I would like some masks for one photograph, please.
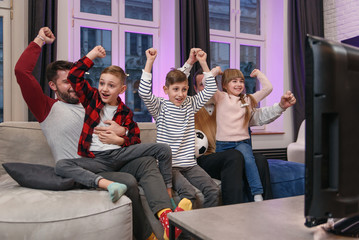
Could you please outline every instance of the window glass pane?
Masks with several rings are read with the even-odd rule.
[[[3,106],[4,108],[3,100],[4,96],[3,98],[3,17],[0,17],[0,122],[3,122]]]
[[[251,79],[250,74],[255,68],[260,69],[260,47],[241,45],[240,48],[240,69],[245,77],[245,81],[246,93],[251,94],[255,92],[255,91],[259,89],[259,81],[258,84],[256,78],[252,78]]]
[[[125,71],[128,75],[126,82],[127,87],[126,94],[126,104],[134,113],[134,121],[139,122],[151,122],[152,118],[147,109],[141,98],[139,97],[138,90],[143,68],[144,68],[146,62],[146,58],[145,51],[153,45],[153,36],[151,35],[127,32],[125,35]]]
[[[226,43],[214,42],[210,42],[210,49],[211,65],[211,69],[217,66],[220,66],[223,72],[226,69],[230,68],[230,44]],[[218,87],[220,90],[222,89],[221,84],[221,77],[220,75],[216,77]]]
[[[243,33],[260,35],[260,0],[240,0],[240,32]]]
[[[230,0],[209,0],[209,21],[210,29],[213,29],[226,31],[230,31]]]
[[[81,0],[80,5],[80,11],[82,12],[94,14],[104,15],[111,16],[111,0]]]
[[[109,30],[105,30],[83,27],[81,27],[81,57],[85,56],[88,52],[92,50],[95,46],[100,45],[104,47],[106,51],[106,58],[96,58],[94,61],[94,65],[85,76],[85,79],[89,81],[92,86],[98,88],[98,84],[101,72],[105,68],[112,64],[112,44],[111,39],[112,32]]]
[[[125,18],[138,19],[140,20],[153,21],[153,1],[151,0],[126,0],[125,3]]]

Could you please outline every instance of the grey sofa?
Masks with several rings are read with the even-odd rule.
[[[108,200],[108,195],[106,191],[80,189],[65,191],[58,191],[40,190],[22,187],[9,176],[2,166],[3,163],[14,162],[32,163],[53,166],[55,162],[38,122],[5,122],[0,124],[0,239],[37,239],[110,239],[133,239],[132,228],[132,205],[130,199],[124,196],[114,204]],[[164,230],[161,225],[151,212],[141,189],[140,190],[145,209],[156,235],[161,239]],[[141,138],[143,142],[155,142],[155,128],[154,124],[148,123],[140,124],[141,132]]]

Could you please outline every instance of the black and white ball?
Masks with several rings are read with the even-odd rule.
[[[195,154],[196,158],[200,157],[202,155],[207,151],[208,147],[208,140],[205,134],[201,131],[197,129],[195,129]]]

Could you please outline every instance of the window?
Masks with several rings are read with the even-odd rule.
[[[94,87],[98,87],[98,80],[102,70],[111,65],[117,65],[124,69],[128,76],[126,81],[127,89],[125,93],[121,95],[121,98],[134,113],[134,120],[137,122],[151,122],[152,118],[138,94],[139,81],[146,62],[145,51],[151,47],[158,47],[159,21],[159,0],[154,0],[82,0],[78,1],[73,1],[74,7],[74,49],[81,49],[73,54],[73,58],[76,60],[83,56],[95,46],[102,45],[106,50],[107,56],[103,59],[96,59],[94,67],[89,72],[86,77]],[[158,89],[162,87],[159,81],[153,81],[153,89]],[[157,75],[157,67],[154,65],[153,74],[154,80]]]
[[[210,24],[211,54],[211,68],[217,66],[221,66],[222,70],[229,68],[236,68],[241,70],[245,76],[246,88],[247,93],[254,93],[259,87],[255,79],[248,76],[254,68],[258,68],[263,72],[265,72],[262,62],[264,51],[264,44],[265,40],[263,34],[263,28],[261,22],[263,18],[261,14],[261,0],[209,0],[209,18]]]

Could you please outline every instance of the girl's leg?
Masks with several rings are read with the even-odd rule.
[[[263,193],[263,188],[260,179],[258,171],[253,154],[251,146],[247,143],[243,141],[237,145],[236,149],[242,153],[244,158],[245,164],[245,171],[247,178],[249,186],[250,186],[252,195],[259,195]]]

